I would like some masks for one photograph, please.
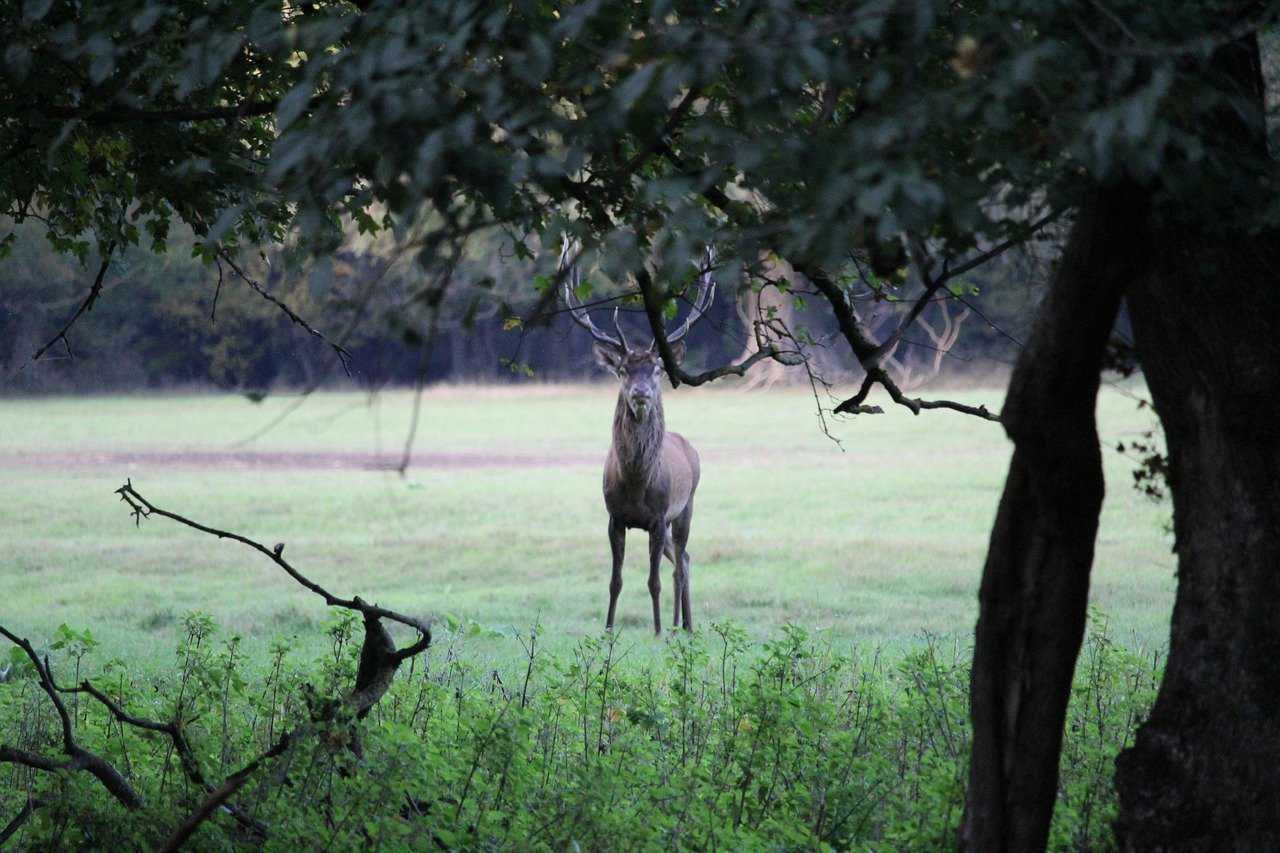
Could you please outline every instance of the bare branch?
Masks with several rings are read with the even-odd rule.
[[[64,343],[70,354],[70,347],[67,335],[72,326],[77,322],[82,315],[92,310],[101,293],[106,273],[109,267],[111,256],[115,248],[115,243],[110,243],[104,252],[99,269],[89,292],[76,311],[57,334],[36,351],[30,360],[35,363],[50,349],[60,341]]]
[[[231,268],[233,272],[262,297],[279,308],[293,323],[301,327],[310,334],[318,338],[333,349],[337,355],[347,375],[351,374],[350,368],[351,354],[344,346],[330,339],[312,326],[285,303],[272,294],[256,280],[247,275],[225,250],[219,250],[217,256]],[[221,277],[221,266],[219,270]]]
[[[261,765],[267,761],[283,754],[294,744],[301,732],[295,730],[284,733],[275,745],[226,778],[222,784],[210,793],[197,809],[184,820],[160,849],[164,851],[175,851],[180,849],[201,824],[210,817],[233,796],[252,776]],[[310,733],[312,727],[307,727],[304,733]]]
[[[178,827],[162,849],[175,851],[195,832],[198,827],[221,807],[233,808],[226,804],[263,763],[284,753],[296,742],[317,732],[321,723],[332,721],[343,707],[360,719],[364,717],[388,690],[400,664],[427,649],[431,641],[431,629],[423,621],[365,602],[358,595],[348,599],[339,598],[302,574],[283,557],[284,544],[280,543],[271,548],[242,535],[208,526],[155,506],[127,483],[116,492],[130,508],[136,523],[152,516],[160,516],[222,539],[230,539],[246,545],[267,557],[301,585],[324,599],[326,605],[359,612],[364,618],[365,634],[354,686],[343,702],[335,705],[324,715],[283,735],[274,745],[214,788],[201,781],[197,782],[209,793],[203,803]],[[180,735],[180,724],[170,725],[134,718],[86,682],[80,687],[103,702],[118,718],[142,727]],[[387,619],[414,628],[420,635],[415,642],[398,650],[381,619]],[[194,771],[199,776],[199,768],[193,765]]]
[[[20,648],[35,666],[40,685],[53,704],[61,722],[63,750],[70,760],[62,763],[8,747],[0,747],[0,761],[13,762],[48,771],[61,770],[84,770],[95,776],[109,792],[127,808],[136,809],[142,806],[141,798],[115,767],[97,755],[84,749],[75,741],[70,716],[55,684],[47,659],[41,659],[27,639],[18,637],[0,624],[0,634]]]
[[[35,812],[45,804],[44,800],[37,798],[28,798],[20,812],[0,831],[0,847],[7,843],[10,838],[18,831]]]
[[[417,630],[428,644],[432,635],[429,626],[420,620],[365,602],[358,595],[348,599],[338,597],[303,575],[283,557],[284,543],[279,543],[270,549],[261,543],[239,534],[210,527],[154,505],[135,490],[130,480],[116,491],[122,501],[128,504],[136,523],[152,516],[159,516],[222,539],[229,539],[245,545],[261,553],[277,565],[298,583],[324,599],[326,605],[356,611],[368,618],[385,618]],[[401,659],[412,656],[406,653]]]
[[[655,345],[673,385],[686,384],[692,386],[700,385],[728,375],[742,376],[754,364],[767,358],[771,358],[780,352],[772,346],[760,349],[748,358],[740,362],[705,371],[699,374],[691,374],[683,370],[675,356],[672,346],[665,333],[665,321],[662,315],[661,303],[648,270],[640,269],[635,275],[642,296],[645,312],[654,336]]]
[[[1025,243],[1028,239],[1061,216],[1064,209],[1057,209],[1027,225],[1018,235],[1009,238],[952,269],[948,261],[944,260],[942,272],[933,278],[923,244],[913,236],[903,235],[908,257],[926,289],[916,300],[907,314],[892,333],[878,348],[881,357],[895,348],[905,332],[917,321],[923,311],[933,300],[935,295],[947,282],[976,268],[999,256],[1015,246]]]
[[[790,259],[793,269],[810,280],[831,306],[841,332],[859,362],[867,371],[867,379],[858,394],[840,404],[835,411],[839,413],[881,413],[880,407],[863,405],[872,384],[881,384],[895,402],[917,414],[924,409],[948,409],[994,421],[999,419],[982,406],[975,407],[947,400],[929,401],[907,397],[877,362],[882,354],[880,346],[863,326],[841,288],[815,263]],[[712,186],[702,190],[702,196],[741,228],[758,224],[758,215],[748,207],[732,200],[718,187]],[[669,373],[673,378],[688,381],[674,362],[668,347],[664,352],[660,341],[659,348]],[[666,144],[659,149],[663,156],[679,169],[686,169],[682,159]],[[951,276],[970,269],[996,255],[985,253],[960,267]],[[655,312],[651,310],[651,294],[645,293],[646,310],[653,326]]]
[[[401,477],[404,478],[410,464],[420,418],[422,400],[431,355],[439,334],[441,312],[445,294],[452,281],[452,266],[442,274],[434,291],[425,301],[433,307],[426,334],[422,339],[419,356],[419,362],[415,378],[415,386],[410,425],[406,435],[400,463],[397,469]]]

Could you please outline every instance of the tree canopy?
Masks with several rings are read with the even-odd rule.
[[[464,240],[482,229],[501,229],[521,256],[574,233],[608,277],[619,281],[651,269],[666,305],[692,277],[700,243],[718,243],[727,281],[743,268],[760,280],[763,255],[787,258],[827,298],[857,363],[874,371],[889,342],[874,340],[839,291],[855,281],[889,293],[910,279],[938,292],[965,266],[1070,212],[1095,182],[1148,181],[1155,175],[1169,209],[1193,203],[1228,219],[1243,195],[1276,198],[1266,151],[1250,162],[1217,150],[1196,127],[1246,97],[1209,69],[1212,51],[1235,33],[1264,24],[1273,10],[1262,4],[1077,4],[1025,0],[961,5],[925,2],[794,3],[774,0],[722,3],[393,3],[139,2],[101,4],[9,3],[0,15],[11,38],[3,59],[0,212],[43,220],[54,246],[84,257],[142,243],[160,251],[175,220],[194,229],[203,258],[230,260],[239,248],[282,242],[299,254],[331,252],[347,230],[392,230],[430,268],[457,264]]]

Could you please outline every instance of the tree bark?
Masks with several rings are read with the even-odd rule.
[[[1178,582],[1165,675],[1150,717],[1116,764],[1120,809],[1116,828],[1126,851],[1280,850],[1280,604],[1280,291],[1275,282],[1280,263],[1280,232],[1247,235],[1236,223],[1230,232],[1201,223],[1169,223],[1159,230],[1156,273],[1133,286],[1129,301],[1138,352],[1166,436],[1173,500]],[[1265,152],[1261,129],[1262,85],[1256,41],[1250,38],[1221,49],[1213,65],[1237,80],[1237,91],[1250,93],[1256,118],[1218,132],[1239,135],[1241,158]],[[1259,221],[1247,209],[1237,212],[1230,222]]]
[[[1129,186],[1099,190],[1079,210],[1063,256],[1028,343],[1015,369],[1001,419],[1015,449],[991,538],[982,583],[971,680],[972,754],[960,849],[990,853],[1044,849],[1056,793],[1062,732],[1074,667],[1084,631],[1089,577],[1104,486],[1094,415],[1101,363],[1123,289],[1142,264],[1140,236],[1147,209],[1145,192]]]

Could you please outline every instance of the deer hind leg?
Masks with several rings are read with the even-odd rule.
[[[611,517],[608,529],[608,533],[612,555],[612,570],[609,589],[610,595],[606,625],[606,630],[612,630],[615,620],[617,602],[623,585],[622,571],[624,556],[626,530],[624,525]]]
[[[666,525],[660,524],[650,531],[650,541],[649,545],[650,567],[648,586],[652,601],[655,634],[661,636],[660,596],[661,590],[660,569],[661,561],[668,538]]]
[[[686,549],[691,526],[692,504],[690,503],[682,514],[673,523],[671,529],[672,546],[673,574],[676,578],[675,607],[677,617],[674,624],[681,625],[687,630],[693,630],[690,597],[690,578],[691,556]]]

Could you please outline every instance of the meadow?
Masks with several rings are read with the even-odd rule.
[[[691,541],[695,632],[652,637],[642,538],[632,533],[618,633],[602,633],[609,561],[599,477],[614,403],[612,387],[532,385],[506,388],[442,387],[424,395],[412,463],[403,477],[397,467],[414,409],[410,393],[325,393],[306,399],[198,395],[6,400],[0,407],[0,472],[9,488],[0,506],[0,624],[35,643],[28,658],[14,646],[0,675],[0,745],[55,757],[65,744],[32,662],[45,650],[61,690],[87,676],[137,717],[179,725],[186,747],[119,719],[81,693],[66,693],[75,739],[124,773],[135,799],[115,798],[88,773],[51,773],[9,764],[0,794],[1,840],[39,849],[157,849],[220,781],[265,753],[277,756],[236,795],[232,809],[198,825],[187,849],[533,849],[952,850],[963,807],[968,755],[968,664],[979,574],[1010,451],[998,425],[944,412],[915,417],[897,409],[829,425],[839,445],[819,429],[812,398],[798,389],[748,394],[729,388],[668,393],[667,419],[702,451],[703,471]],[[1110,490],[1099,539],[1090,629],[1072,691],[1050,850],[1112,848],[1113,762],[1154,699],[1173,588],[1165,507],[1132,490],[1132,462],[1111,448],[1105,454]],[[113,493],[126,479],[157,507],[285,549],[295,567],[330,589],[435,621],[435,644],[405,665],[363,722],[341,700],[356,679],[360,629],[353,615],[330,610],[257,552],[154,516],[137,525]],[[1128,389],[1113,388],[1100,399],[1102,440],[1110,448],[1151,428]],[[998,391],[952,391],[998,409]]]
[[[319,601],[254,552],[156,518],[137,527],[112,492],[127,479],[154,503],[198,521],[285,546],[297,567],[338,594],[357,594],[402,611],[481,627],[474,651],[503,664],[521,657],[513,633],[539,623],[550,649],[563,649],[603,628],[609,561],[599,477],[616,393],[610,385],[446,386],[425,393],[412,464],[404,476],[390,469],[398,463],[414,406],[411,392],[319,393],[302,402],[284,394],[255,403],[241,396],[200,394],[22,399],[0,401],[0,474],[7,486],[0,507],[0,609],[9,628],[34,638],[49,637],[60,623],[91,629],[108,653],[137,663],[170,661],[183,614],[198,608],[257,650],[279,636],[322,645],[319,628],[330,616]],[[683,432],[703,454],[703,472],[690,543],[695,623],[735,622],[757,641],[790,622],[849,647],[907,649],[928,633],[967,644],[975,620],[978,579],[1011,448],[998,425],[945,411],[914,416],[899,407],[828,424],[838,444],[822,434],[807,388],[748,393],[729,388],[667,390],[665,397],[668,427]],[[1150,649],[1165,640],[1174,582],[1167,504],[1154,503],[1129,487],[1133,462],[1112,448],[1152,427],[1152,416],[1123,388],[1107,387],[1098,406],[1109,488],[1098,543],[1092,597],[1121,641]],[[619,611],[624,643],[641,659],[661,653],[651,634],[643,536],[631,532]],[[998,410],[1002,391],[973,389],[949,392]],[[664,563],[663,619],[670,619],[671,572]]]

